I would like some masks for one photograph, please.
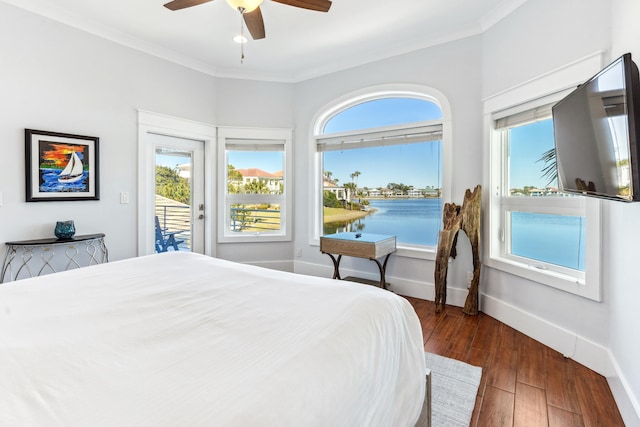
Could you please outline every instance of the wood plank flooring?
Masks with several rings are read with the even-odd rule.
[[[440,313],[436,315],[434,302],[408,297],[420,319],[423,331],[425,351],[460,360],[484,369],[470,426],[507,426],[526,427],[547,426],[554,427],[565,426],[578,427],[625,426],[605,378],[600,375],[489,316],[483,313],[476,316],[464,315],[461,308],[448,306]]]

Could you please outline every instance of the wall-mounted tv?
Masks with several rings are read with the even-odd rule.
[[[627,53],[616,60],[552,107],[554,129],[556,161],[559,187],[562,191],[629,202],[640,201],[640,153],[639,149],[640,103],[640,79],[637,66],[631,59],[631,54]]]

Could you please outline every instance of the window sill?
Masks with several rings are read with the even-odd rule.
[[[518,262],[507,258],[487,257],[484,262],[485,266],[492,268],[560,290],[596,301],[601,301],[599,284],[599,280],[594,281],[597,283],[590,283],[591,281],[560,273],[548,270],[539,269],[532,265],[526,263]]]
[[[395,253],[396,256],[410,258],[430,260],[435,260],[436,256],[436,248],[428,246],[421,246],[405,245],[399,244]]]

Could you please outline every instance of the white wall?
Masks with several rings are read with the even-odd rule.
[[[210,123],[215,122],[215,80],[208,76],[116,44],[0,2],[0,53],[2,64],[0,68],[0,144],[2,148],[2,166],[0,170],[0,190],[3,194],[3,204],[0,208],[0,242],[47,237],[52,237],[56,220],[75,219],[77,234],[104,232],[112,261],[137,255],[136,199],[137,195],[137,108],[149,110]],[[24,164],[24,128],[94,136],[100,137],[100,156],[101,176],[99,201],[50,202],[25,203]],[[130,204],[120,204],[119,195],[123,190],[130,193]],[[2,244],[0,255],[6,250]]]
[[[640,393],[640,369],[637,362],[640,357],[640,345],[634,337],[640,317],[632,305],[640,296],[640,283],[634,270],[634,242],[640,238],[640,228],[634,219],[639,217],[639,206],[602,200],[602,268],[603,302],[597,303],[495,270],[486,269],[483,284],[483,310],[503,320],[533,337],[557,349],[607,376],[618,405],[627,425],[640,425],[640,411],[637,404]],[[483,34],[483,73],[482,94],[485,98],[554,70],[597,51],[604,51],[606,63],[625,51],[640,48],[637,25],[638,3],[632,0],[612,2],[606,0],[530,0],[515,12]],[[612,31],[612,21],[615,27],[622,22],[624,28]]]
[[[608,1],[597,0],[565,1],[545,0],[530,0],[512,14],[483,34],[483,70],[482,97],[486,98],[542,75],[599,50],[610,51],[610,6]],[[577,334],[606,348],[609,344],[609,289],[605,285],[603,303],[597,303],[533,282],[521,279],[486,267],[483,285],[485,294],[505,304],[509,304],[524,312],[565,329],[571,334]],[[524,331],[538,339],[543,339],[542,332]],[[573,355],[573,348],[559,349],[569,355]],[[593,367],[603,373],[604,367]],[[586,74],[585,80],[592,76]]]
[[[137,108],[204,123],[228,126],[293,128],[293,85],[277,83],[215,78],[97,37],[0,2],[0,48],[2,63],[0,70],[0,92],[2,96],[0,127],[3,165],[0,169],[0,190],[3,194],[3,204],[0,208],[0,242],[48,237],[52,237],[56,219],[75,219],[77,234],[105,232],[111,260],[137,256]],[[24,128],[100,137],[100,201],[25,203],[24,164]],[[293,242],[263,245],[218,245],[218,257],[292,270]],[[129,191],[130,204],[120,204],[120,194]],[[0,257],[4,256],[4,245],[0,245]]]
[[[640,275],[637,270],[638,262],[638,243],[640,239],[640,204],[631,205],[611,203],[608,210],[609,261],[610,311],[610,350],[619,370],[624,374],[609,382],[616,396],[631,395],[630,401],[624,407],[624,413],[631,414],[634,407],[636,414],[640,414],[640,342],[637,329],[640,324],[640,311],[637,304],[640,299]],[[613,41],[612,56],[616,57],[630,51],[636,64],[640,64],[640,26],[637,21],[640,17],[640,2],[633,0],[613,0]],[[636,417],[633,423],[628,415],[627,424],[639,426],[640,422]]]
[[[217,79],[215,100],[216,108],[216,125],[221,126],[277,128],[294,129],[294,84],[264,82],[236,79]],[[253,244],[241,243],[231,243],[217,244],[217,257],[283,270],[292,271],[293,240],[286,242]],[[297,184],[294,173],[293,187],[290,191],[295,191]]]
[[[216,95],[215,99],[216,111],[216,125],[223,126],[280,128],[293,129],[295,125],[294,118],[294,85],[285,83],[264,82],[236,79],[224,79],[218,78],[216,82]]]

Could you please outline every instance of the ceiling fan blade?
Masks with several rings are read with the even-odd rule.
[[[165,7],[173,11],[174,11],[206,3],[213,0],[174,0],[170,2],[163,5],[166,6]]]
[[[332,2],[329,0],[272,0],[275,2],[305,9],[317,11],[326,12],[331,8]]]
[[[244,21],[253,39],[256,40],[265,38],[265,31],[264,22],[260,8],[258,6],[253,12],[243,14]]]

